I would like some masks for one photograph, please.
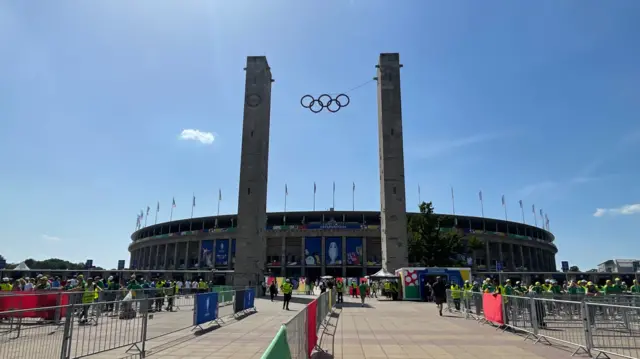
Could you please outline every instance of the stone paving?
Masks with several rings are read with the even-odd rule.
[[[470,359],[474,358],[509,359],[516,358],[521,359],[562,358],[569,357],[570,353],[557,348],[543,345],[535,345],[530,341],[525,342],[521,336],[503,332],[487,325],[481,325],[475,321],[444,313],[443,317],[439,316],[434,303],[408,302],[393,302],[384,300],[368,299],[366,307],[361,307],[354,299],[345,297],[345,304],[337,309],[321,339],[320,345],[328,354],[317,354],[317,358],[352,359]]]

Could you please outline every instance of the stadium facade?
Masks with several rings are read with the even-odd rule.
[[[316,278],[325,275],[356,277],[374,273],[382,268],[381,213],[370,211],[316,211],[306,212],[268,213],[264,239],[260,251],[267,254],[262,261],[266,266],[259,269],[277,276]],[[131,269],[160,270],[234,270],[236,248],[242,244],[236,236],[238,223],[236,214],[179,220],[148,226],[133,233],[129,247]],[[484,247],[469,255],[467,259],[475,271],[556,272],[556,248],[553,234],[539,227],[496,219],[462,216],[443,215],[443,231],[456,231],[465,238],[474,236],[484,242]],[[408,213],[409,218],[416,214]]]

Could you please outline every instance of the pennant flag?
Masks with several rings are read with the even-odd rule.
[[[286,183],[285,186],[285,195],[288,195],[288,187]]]
[[[317,190],[316,184],[314,181],[314,194],[315,194]]]
[[[335,194],[335,180],[333,183],[333,191]]]
[[[519,204],[521,209],[523,209],[523,201],[521,200],[519,200]]]
[[[535,216],[536,211],[535,210],[535,204],[532,204],[532,212]]]
[[[282,325],[280,329],[272,341],[267,349],[261,357],[261,359],[292,359],[290,350],[287,339],[287,335],[286,326]]]
[[[505,197],[506,196],[502,195],[502,205],[505,206],[506,205],[505,201]]]
[[[221,189],[219,189],[219,196],[218,200],[221,201],[222,200]]]
[[[172,203],[172,207],[175,208],[176,206],[175,198],[173,198]]]
[[[480,189],[479,194],[479,200],[482,201],[483,199],[482,191]]]
[[[193,195],[193,199],[192,206],[195,207],[196,205],[196,199],[195,195]]]
[[[541,208],[539,211],[541,217],[543,217],[543,211]]]
[[[150,207],[148,206],[147,205],[146,214],[148,216],[150,211]]]
[[[356,185],[355,187],[355,182],[353,182],[352,190],[355,191]]]
[[[159,212],[160,207],[159,200],[157,203],[157,207],[156,212]]]

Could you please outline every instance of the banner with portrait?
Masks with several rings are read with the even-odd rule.
[[[305,244],[305,258],[304,258],[306,266],[319,266],[321,263],[321,254],[322,246],[321,237],[305,237],[304,246]]]
[[[325,264],[331,266],[342,265],[342,237],[325,237]]]
[[[214,240],[203,240],[201,243],[199,265],[202,268],[214,268]]]
[[[347,237],[346,240],[346,255],[347,265],[353,266],[357,266],[362,265],[363,255],[363,239],[359,237]]]

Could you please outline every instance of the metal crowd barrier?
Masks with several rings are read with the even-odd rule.
[[[566,300],[566,294],[549,298],[545,296],[529,295],[527,296],[502,296],[503,329],[525,334],[525,340],[530,339],[535,343],[542,342],[550,345],[554,342],[562,343],[575,348],[572,355],[583,353],[600,358],[608,358],[612,356],[627,358],[640,358],[640,296],[615,295],[574,298],[576,300]],[[469,292],[459,291],[455,295],[451,290],[447,290],[447,310],[462,315],[466,318],[488,323],[483,310],[483,294],[478,292]],[[460,304],[457,305],[455,296],[460,298]],[[622,303],[628,305],[612,304],[612,303]]]
[[[19,309],[0,312],[0,359],[75,359],[116,349],[125,349],[130,353],[144,357],[146,352],[146,342],[177,331],[193,327],[195,302],[198,294],[193,292],[185,292],[173,295],[163,295],[149,291],[138,291],[132,300],[122,300],[125,296],[118,293],[115,298],[104,292],[93,303],[83,304],[81,300],[81,292],[74,293],[68,305],[41,308]],[[218,318],[234,315],[235,290],[220,292],[218,296]],[[54,320],[43,319],[54,315]]]
[[[307,359],[309,350],[308,344],[309,334],[309,326],[308,319],[309,304],[293,317],[283,324],[286,328],[287,332],[287,340],[291,355],[291,359]],[[327,291],[318,296],[316,304],[315,329],[317,334],[321,327],[326,326],[328,317],[335,302],[336,291],[332,290]]]

